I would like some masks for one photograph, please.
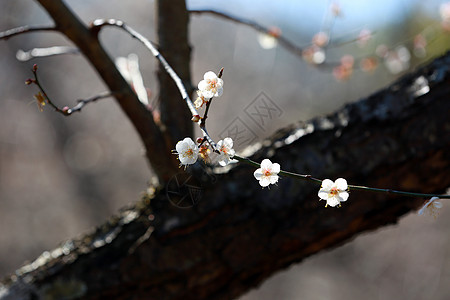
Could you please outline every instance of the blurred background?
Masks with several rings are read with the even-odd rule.
[[[254,141],[262,140],[278,129],[295,122],[330,113],[347,103],[358,100],[387,85],[398,77],[450,48],[449,27],[450,5],[438,0],[319,1],[243,1],[193,0],[187,2],[190,9],[213,9],[257,22],[271,29],[272,35],[282,35],[304,50],[300,55],[292,53],[252,28],[207,14],[192,14],[190,26],[193,83],[197,83],[208,70],[217,71],[224,66],[224,95],[211,106],[209,132],[216,138],[238,123],[246,128],[247,139]],[[66,117],[55,113],[47,106],[40,113],[33,96],[37,91],[36,86],[25,86],[24,81],[32,76],[31,69],[34,63],[38,63],[40,80],[51,98],[61,106],[74,106],[77,99],[88,98],[107,89],[83,57],[76,55],[64,55],[21,62],[16,59],[17,51],[42,47],[71,45],[68,41],[57,33],[43,32],[21,35],[0,43],[0,276],[10,274],[26,261],[30,261],[59,243],[79,235],[102,223],[120,208],[135,202],[146,189],[152,174],[144,158],[142,144],[129,122],[112,99],[105,99],[85,107],[82,112]],[[450,209],[445,201],[439,217],[411,214],[402,219],[399,224],[361,235],[347,245],[314,256],[277,274],[240,299],[448,299],[450,276]],[[147,37],[155,41],[154,2],[149,0],[121,1],[115,0],[65,1],[86,23],[97,18],[115,18],[123,20]],[[126,57],[131,53],[137,53],[151,106],[157,109],[156,61],[145,48],[117,29],[105,29],[101,35],[102,41],[113,58]],[[28,0],[0,0],[0,31],[27,24],[51,24],[51,20],[35,1]],[[279,108],[269,123],[259,124],[247,113],[262,95]],[[241,144],[236,147],[241,150],[247,145]]]

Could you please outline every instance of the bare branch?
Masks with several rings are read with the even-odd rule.
[[[172,68],[161,54],[152,43],[151,41],[146,38],[129,26],[122,21],[113,19],[97,19],[92,22],[92,28],[98,31],[105,26],[112,26],[120,28],[127,32],[129,35],[138,40],[152,53],[154,57],[158,59],[165,70],[170,76],[176,84],[182,98],[186,103],[193,117],[199,116],[198,110],[197,112],[182,81],[175,71]],[[212,138],[209,135],[207,131],[205,126],[200,121],[196,123],[200,126],[200,128],[203,134],[207,139],[211,146],[215,151],[216,145]]]
[[[5,40],[6,40],[14,36],[15,36],[26,33],[41,31],[57,31],[58,29],[53,25],[37,25],[33,26],[29,25],[25,25],[27,26],[23,26],[7,30],[3,32],[0,32],[0,40],[4,39]]]
[[[63,34],[75,44],[89,61],[111,91],[117,91],[116,98],[121,108],[133,125],[144,143],[146,151],[146,156],[156,174],[161,182],[166,182],[179,171],[178,163],[175,157],[171,155],[167,155],[172,149],[170,143],[166,142],[168,138],[156,124],[152,114],[140,101],[129,85],[120,73],[111,59],[102,46],[95,31],[89,28],[60,0],[37,0],[53,19],[59,31]]]
[[[254,21],[242,18],[225,13],[213,10],[191,10],[188,12],[195,14],[211,14],[225,19],[236,23],[245,25],[250,27],[254,29],[259,32],[270,35],[275,37],[281,45],[294,54],[298,56],[302,57],[302,52],[305,47],[300,47],[296,45],[285,37],[281,35],[277,36],[274,36],[273,31],[269,28],[265,27]]]
[[[182,81],[180,78],[172,68],[161,54],[152,43],[151,41],[146,38],[138,32],[120,20],[110,19],[97,19],[92,22],[92,28],[97,28],[98,31],[101,27],[108,26],[112,26],[120,28],[127,32],[131,36],[139,41],[152,53],[154,57],[158,59],[163,66],[166,71],[171,77],[176,84],[180,92],[182,98],[186,103],[192,115],[199,115],[198,111],[196,110]]]
[[[53,46],[55,47],[39,48],[34,48],[28,51],[18,50],[16,54],[16,58],[20,61],[28,61],[34,58],[41,57],[47,57],[68,54],[80,54],[80,53],[79,49],[75,47],[65,46]]]
[[[116,93],[108,91],[106,91],[99,94],[89,98],[85,99],[81,99],[77,100],[78,104],[72,108],[68,108],[66,111],[68,116],[74,113],[75,112],[79,112],[85,105],[89,103],[94,102],[101,99],[113,97],[117,94]]]
[[[38,106],[41,111],[43,110],[43,106],[47,103],[57,112],[65,116],[70,116],[72,113],[81,111],[82,108],[87,104],[105,98],[112,97],[118,93],[116,92],[111,92],[107,91],[86,99],[81,99],[77,100],[78,104],[72,108],[70,108],[67,106],[60,108],[51,100],[41,84],[38,78],[37,72],[38,68],[36,64],[33,67],[32,72],[35,79],[28,79],[26,82],[27,85],[31,84],[35,84],[39,88],[40,92],[34,96],[38,102]]]

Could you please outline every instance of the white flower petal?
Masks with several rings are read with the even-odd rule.
[[[266,187],[271,183],[267,176],[263,176],[259,181],[259,183],[262,187]]]
[[[230,138],[228,137],[224,139],[224,143],[228,148],[232,148],[233,146],[233,140]]]
[[[349,193],[345,191],[339,193],[339,199],[340,197],[339,201],[344,202],[345,200],[346,202],[349,197]]]
[[[277,183],[277,182],[279,178],[279,176],[277,175],[270,175],[272,176],[268,176],[270,183],[270,184],[274,184]]]
[[[262,173],[262,169],[260,168],[254,171],[254,177],[258,180],[260,180],[263,175]]]
[[[335,197],[330,197],[332,198],[328,198],[327,201],[327,205],[330,205],[328,206],[334,207],[340,204],[340,201]]]
[[[328,191],[326,191],[322,189],[320,191],[319,189],[318,195],[320,199],[327,200],[329,198],[329,194]]]
[[[265,170],[270,169],[272,165],[272,162],[268,159],[264,159],[261,163],[261,168]]]
[[[340,190],[342,191],[347,190],[348,187],[347,182],[346,180],[342,178],[338,178],[335,182],[336,187]]]
[[[333,188],[334,183],[333,181],[329,179],[326,179],[322,181],[322,189],[327,191],[331,190],[332,186]]]
[[[205,73],[204,76],[204,80],[212,80],[217,79],[217,75],[213,72],[211,71],[209,71]]]
[[[271,171],[272,169],[272,173],[277,174],[280,172],[280,165],[277,163],[273,163],[272,166]]]
[[[200,81],[198,85],[198,89],[203,96],[206,96],[203,93],[203,91],[207,89],[208,85],[206,81],[205,80],[201,80],[203,81]]]

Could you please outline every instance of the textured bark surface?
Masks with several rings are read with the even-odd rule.
[[[244,293],[278,270],[323,250],[338,246],[362,232],[397,222],[402,215],[420,206],[425,200],[354,191],[341,209],[324,208],[324,203],[317,200],[318,185],[282,177],[277,186],[262,190],[253,177],[253,168],[240,164],[225,174],[210,176],[200,169],[191,168],[198,178],[190,183],[200,188],[195,189],[185,186],[178,197],[197,195],[198,203],[191,208],[181,209],[173,206],[169,200],[176,201],[166,188],[157,189],[131,208],[125,210],[92,233],[77,240],[69,241],[56,250],[44,254],[33,263],[18,270],[14,276],[3,280],[4,286],[0,288],[0,299],[154,299],[232,299]],[[332,115],[318,118],[279,131],[252,156],[257,162],[266,156],[281,164],[283,169],[325,178],[343,177],[353,184],[442,194],[450,184],[448,173],[450,162],[450,101],[450,53],[442,57],[368,98],[346,106]]]
[[[181,79],[188,90],[188,92],[192,92],[190,74],[190,59],[191,49],[188,43],[188,30],[189,14],[186,8],[185,0],[172,0],[170,1],[158,0],[155,3],[157,22],[159,50]],[[160,109],[161,113],[161,119],[165,129],[172,140],[171,145],[173,149],[176,142],[192,135],[193,131],[193,126],[192,117],[189,110],[180,97],[180,93],[173,81],[161,65],[158,71]]]

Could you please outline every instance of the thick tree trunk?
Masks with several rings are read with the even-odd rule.
[[[231,299],[242,294],[278,270],[325,249],[338,246],[362,232],[397,222],[400,217],[421,205],[425,200],[354,191],[342,208],[324,208],[324,203],[317,200],[318,185],[283,177],[272,189],[262,189],[254,179],[252,167],[240,165],[223,175],[205,176],[182,187],[174,193],[174,185],[170,185],[147,196],[134,207],[125,210],[92,233],[77,240],[69,241],[56,250],[42,255],[39,259],[17,271],[16,275],[4,280],[0,293],[0,299]],[[257,161],[267,157],[281,164],[283,169],[325,178],[345,177],[350,183],[440,194],[450,185],[448,173],[450,162],[450,101],[450,52],[420,70],[403,78],[386,89],[356,103],[348,105],[332,115],[296,125],[278,132],[270,141],[270,146],[262,148],[251,157]],[[198,203],[183,210],[171,204],[187,204],[186,198]],[[198,175],[205,171],[193,169]]]
[[[185,0],[172,0],[170,1],[160,0],[155,1],[158,33],[158,38],[159,50],[181,79],[186,87],[192,92],[190,74],[190,59],[191,49],[188,43],[188,30],[189,14],[186,8]],[[158,71],[158,79],[160,87],[159,92],[159,96],[161,115],[161,120],[167,133],[166,136],[170,136],[172,140],[170,143],[173,150],[176,142],[193,135],[193,124],[191,117],[190,111],[180,97],[180,93],[173,80],[164,69],[161,65]]]

